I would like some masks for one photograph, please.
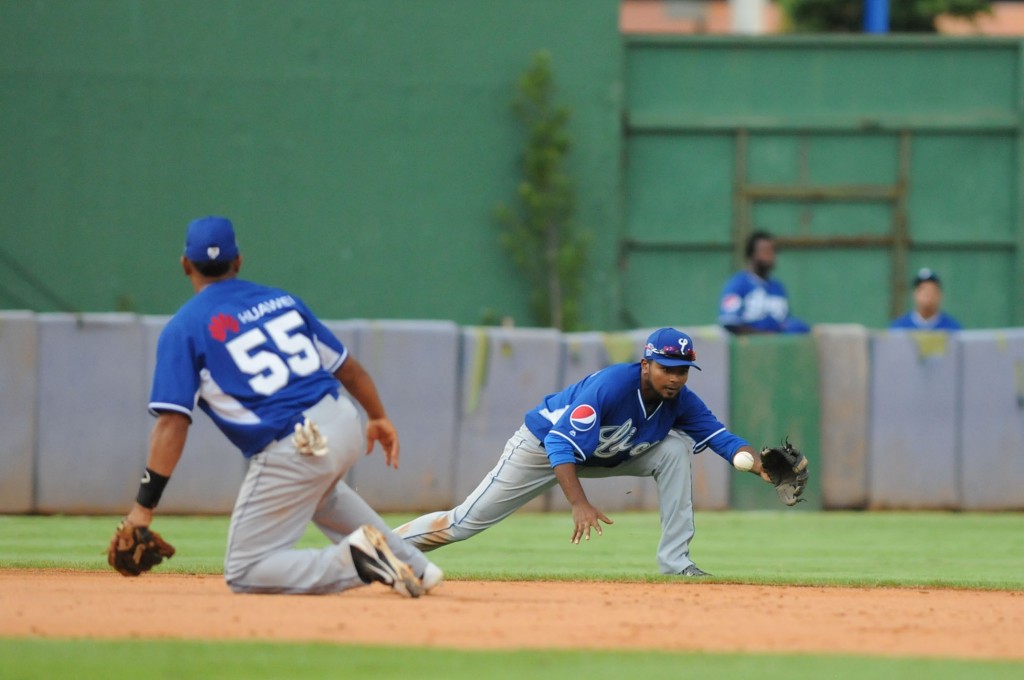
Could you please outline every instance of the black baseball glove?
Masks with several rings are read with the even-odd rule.
[[[137,576],[159,564],[166,558],[172,557],[175,553],[174,547],[164,541],[160,535],[146,527],[134,526],[123,520],[118,526],[108,548],[107,555],[109,565],[125,576]]]
[[[787,438],[780,447],[764,447],[760,453],[762,467],[771,479],[782,502],[788,506],[792,506],[799,502],[807,499],[799,498],[803,492],[808,481],[808,461],[804,455],[790,444]]]

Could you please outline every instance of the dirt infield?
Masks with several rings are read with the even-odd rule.
[[[451,581],[426,598],[404,600],[380,585],[330,596],[233,595],[220,577],[155,574],[129,580],[114,573],[19,570],[0,572],[0,637],[141,638],[279,640],[481,649],[530,648],[776,652],[834,652],[872,655],[1024,660],[1024,593],[913,589],[872,589],[750,586],[684,582],[673,584]],[[741,627],[749,632],[737,637],[735,631]]]

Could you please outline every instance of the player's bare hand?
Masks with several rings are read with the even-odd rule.
[[[389,418],[370,419],[367,423],[367,447],[366,454],[369,455],[372,451],[375,443],[379,442],[384,450],[386,466],[398,469],[399,465],[399,442],[397,433]]]
[[[570,542],[578,545],[581,539],[590,540],[592,530],[596,530],[597,535],[603,535],[600,521],[610,525],[614,522],[598,509],[587,502],[583,502],[573,505],[572,509],[574,525],[574,531]]]

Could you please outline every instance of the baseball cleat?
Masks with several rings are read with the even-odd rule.
[[[695,564],[691,564],[682,571],[680,575],[688,577],[701,577],[712,576],[699,568]]]
[[[348,537],[351,554],[356,571],[363,582],[369,584],[375,582],[383,583],[402,596],[416,598],[424,593],[424,586],[414,573],[411,567],[397,558],[391,551],[383,534],[372,525],[363,525]]]
[[[444,579],[443,571],[436,565],[432,562],[428,562],[427,566],[421,578],[421,582],[425,593],[429,593],[435,588],[441,585]]]

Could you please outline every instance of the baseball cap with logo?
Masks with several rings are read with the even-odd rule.
[[[941,281],[937,274],[929,268],[926,267],[919,269],[911,285],[915,288],[922,283],[930,281],[941,287]]]
[[[187,259],[193,262],[229,261],[236,259],[239,253],[232,222],[226,218],[218,216],[206,216],[194,220],[188,224],[184,254]]]
[[[698,370],[702,370],[695,364],[696,354],[692,338],[686,334],[673,328],[663,328],[656,331],[649,336],[644,349],[643,358],[668,367],[681,366],[692,366]]]

